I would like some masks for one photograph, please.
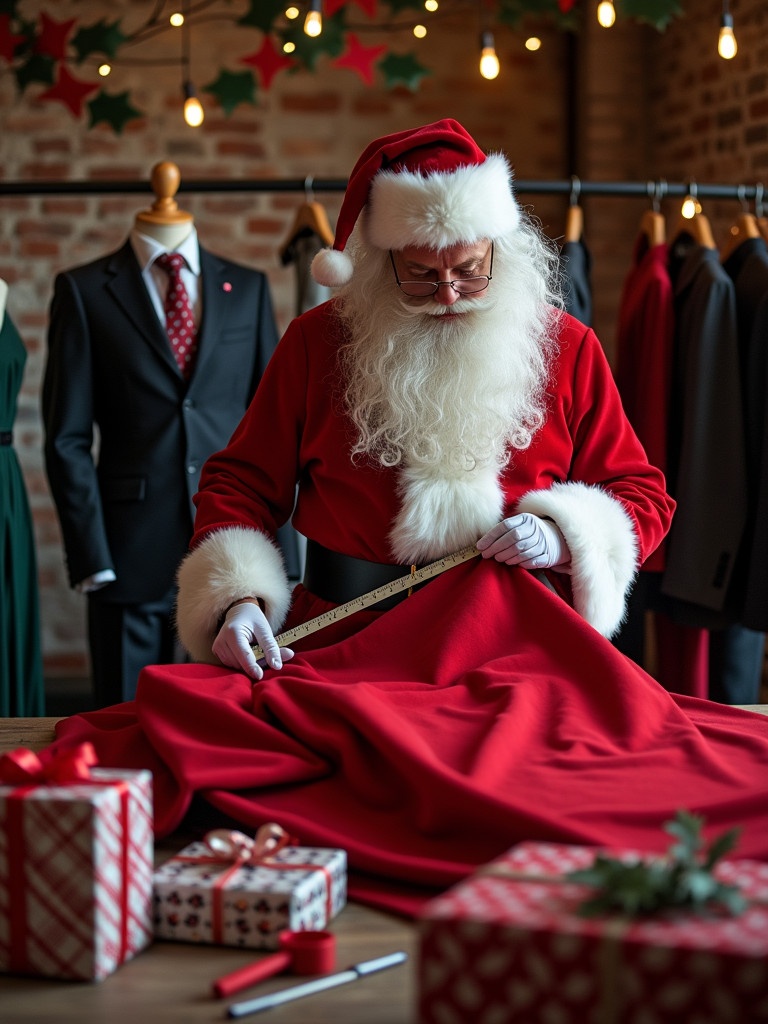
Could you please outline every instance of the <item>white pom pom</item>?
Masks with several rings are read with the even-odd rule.
[[[315,255],[311,265],[311,275],[317,283],[332,288],[337,288],[348,283],[352,278],[354,266],[352,261],[344,252],[333,249],[323,249]]]

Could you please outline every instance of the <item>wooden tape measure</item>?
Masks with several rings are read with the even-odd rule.
[[[381,586],[365,594],[326,612],[276,636],[279,646],[290,646],[290,644],[354,613],[374,605],[388,597],[412,587],[480,554],[474,544],[437,560],[406,575]],[[264,654],[260,646],[253,644],[252,649],[257,658],[262,658]]]

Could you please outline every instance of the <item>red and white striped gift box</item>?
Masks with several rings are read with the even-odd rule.
[[[0,971],[74,980],[102,980],[152,941],[153,806],[151,772],[145,771],[89,769],[87,778],[61,783],[46,780],[18,785],[0,785]]]

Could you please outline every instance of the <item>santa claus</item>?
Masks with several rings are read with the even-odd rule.
[[[225,450],[208,460],[201,478],[193,543],[180,569],[177,620],[180,638],[195,660],[230,665],[259,680],[265,664],[276,669],[293,653],[277,644],[275,634],[468,544],[475,544],[482,557],[545,573],[551,585],[598,631],[609,638],[619,627],[635,571],[668,531],[674,505],[626,419],[602,347],[592,331],[563,312],[558,293],[556,251],[515,199],[512,170],[501,153],[485,154],[461,125],[450,119],[375,140],[353,168],[338,220],[334,247],[318,254],[312,268],[317,282],[339,289],[334,299],[294,320],[281,341],[248,412]],[[290,518],[308,540],[306,577],[293,593],[275,541],[276,529]],[[387,610],[380,606],[348,619],[346,633]],[[261,646],[265,661],[257,662],[251,645]],[[321,632],[303,644],[328,643]]]

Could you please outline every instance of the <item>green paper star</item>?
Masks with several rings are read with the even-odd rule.
[[[250,26],[261,29],[265,33],[271,32],[275,19],[282,14],[286,6],[284,0],[249,0],[249,9],[242,17],[237,20],[237,24]]]
[[[144,117],[143,113],[131,105],[128,99],[129,94],[127,90],[119,94],[109,95],[103,90],[92,100],[87,103],[90,114],[89,128],[103,122],[109,124],[117,134],[121,134],[126,122]]]
[[[621,0],[616,3],[617,15],[629,17],[654,26],[657,30],[662,31],[666,28],[672,19],[683,14],[682,5],[676,0]]]
[[[232,72],[223,69],[216,80],[203,87],[204,91],[214,96],[222,107],[228,117],[240,103],[249,103],[256,106],[256,82],[252,71]]]
[[[411,54],[400,55],[390,54],[377,65],[385,77],[385,84],[388,89],[393,89],[399,85],[403,86],[413,92],[418,91],[422,78],[432,74],[425,66],[421,65],[415,57]]]
[[[31,84],[36,83],[47,85],[52,85],[55,80],[55,62],[52,58],[41,55],[32,55],[25,63],[15,69],[14,72],[19,90],[23,92],[25,88]]]
[[[514,29],[518,28],[522,20],[528,15],[552,19],[560,28],[573,30],[577,29],[577,17],[572,10],[565,14],[561,9],[558,0],[500,0],[499,6],[497,10],[497,18],[500,23],[508,25]]]
[[[77,52],[78,63],[82,63],[86,58],[95,53],[104,54],[113,60],[118,49],[129,38],[121,31],[119,21],[110,23],[103,19],[94,25],[78,30],[72,41],[73,46]]]

